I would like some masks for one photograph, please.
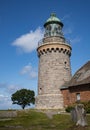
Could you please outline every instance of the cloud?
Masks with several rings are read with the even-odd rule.
[[[22,86],[20,85],[16,85],[4,83],[0,83],[0,87],[1,85],[0,90],[0,109],[7,109],[13,107],[11,108],[15,107],[13,105],[12,106],[11,95],[17,91],[18,90],[22,88]],[[2,88],[2,86],[3,86],[3,87]]]
[[[17,47],[19,51],[21,51],[27,53],[31,52],[36,49],[36,48],[38,45],[39,40],[42,39],[44,32],[39,26],[35,31],[30,31],[29,33],[22,35],[13,42],[12,45]]]
[[[0,83],[0,91],[1,89],[0,94],[0,98],[2,94],[1,93],[1,92],[7,94],[11,94],[21,88],[21,85],[16,85],[5,83]]]
[[[3,98],[7,98],[8,96],[1,94],[0,95],[0,100]]]
[[[30,78],[28,79],[31,79],[37,78],[37,72],[35,68],[33,67],[32,66],[30,63],[28,65],[24,66],[20,72],[21,75],[26,75]]]
[[[66,20],[70,18],[72,14],[73,13],[69,13],[69,14],[64,15],[62,19],[62,20]]]
[[[28,75],[33,79],[37,77],[37,73],[34,69],[34,71],[30,71],[32,72]]]
[[[65,28],[63,32],[64,32],[65,37],[68,37],[68,39],[66,38],[69,42],[70,41],[71,44],[79,43],[81,41],[81,37],[77,36],[73,36],[73,29],[71,28]],[[72,37],[73,37],[73,38],[72,39]]]
[[[72,28],[68,27],[70,28],[65,28],[63,31],[64,35],[72,34],[73,30],[72,32]]]
[[[22,86],[20,85],[15,85],[11,84],[9,85],[8,86],[6,92],[10,94],[10,95],[17,91],[18,90],[22,88]]]
[[[3,94],[0,94],[0,103],[3,103],[3,101],[7,101],[8,98],[9,97]]]
[[[8,84],[6,85],[7,87],[3,90],[5,91],[1,91],[2,89],[1,87],[0,92],[0,109],[4,110],[5,109],[21,109],[21,107],[20,106],[15,104],[14,106],[12,103],[12,102],[11,98],[12,94],[16,92],[16,91],[21,89],[26,87],[21,86],[23,85],[18,85]],[[26,89],[27,89],[28,88],[26,88]]]
[[[72,39],[70,39],[71,44],[72,43],[73,44],[77,43],[81,41],[81,38],[80,37],[76,37]]]
[[[76,36],[74,32],[75,28],[71,19],[72,17],[71,18],[72,14],[73,13],[68,13],[70,14],[66,14],[62,19],[64,21],[65,25],[65,27],[63,29],[63,34],[65,35],[66,39],[68,38],[71,44],[79,43],[81,41],[81,37],[79,37],[76,33]]]
[[[5,109],[8,105],[8,108],[11,104],[11,102],[10,98],[3,95],[3,97],[0,96],[0,106],[3,107],[4,105]]]
[[[28,73],[32,70],[32,66],[30,64],[25,66],[24,66],[21,71],[20,73],[23,75],[23,74],[27,74]]]
[[[0,94],[0,109],[7,109],[11,107],[12,103],[10,97],[4,94]]]

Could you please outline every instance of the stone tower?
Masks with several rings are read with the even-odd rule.
[[[38,82],[38,95],[36,98],[36,100],[35,105],[36,109],[63,109],[64,107],[63,100],[63,96],[60,90],[60,88],[64,83],[69,81],[71,78],[71,68],[70,63],[71,47],[69,43],[66,40],[63,35],[62,31],[63,23],[57,18],[55,14],[51,14],[50,18],[46,21],[44,25],[45,29],[44,37],[41,42],[39,42],[37,50],[39,59],[39,65]]]

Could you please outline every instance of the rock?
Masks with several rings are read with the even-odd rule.
[[[72,109],[71,113],[72,119],[75,123],[76,121],[76,126],[80,125],[81,126],[87,126],[86,113],[85,108],[84,110],[84,105],[83,104],[79,104],[77,105],[76,105],[74,109]]]

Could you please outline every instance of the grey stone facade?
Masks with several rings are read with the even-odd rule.
[[[58,42],[60,41],[57,42],[55,38],[55,41],[52,41],[52,44],[48,42],[44,44],[38,48],[39,61],[39,65],[38,82],[38,95],[36,99],[36,108],[39,109],[62,109],[64,107],[63,100],[63,96],[60,91],[60,88],[63,84],[71,79],[71,70],[70,59],[70,55],[71,51],[69,46],[66,46],[68,45],[60,42],[62,41]],[[57,43],[54,43],[55,42]]]
[[[36,99],[36,109],[63,109],[63,98],[61,94],[44,94],[46,95],[41,94],[43,95],[38,95]]]
[[[57,94],[55,93],[59,94],[60,92],[60,86],[62,86],[63,85],[65,81],[69,81],[71,77],[70,69],[70,65],[69,56],[65,54],[62,52],[59,53],[57,50],[57,52],[51,51],[53,52],[47,52],[47,54],[41,55],[39,63],[39,76],[38,87],[39,91],[38,89],[39,94]]]
[[[36,100],[35,105],[37,109],[63,109],[64,107],[63,96],[60,90],[60,89],[63,84],[71,79],[71,67],[70,63],[71,47],[69,43],[66,40],[63,35],[62,31],[63,23],[57,18],[55,14],[51,14],[50,18],[48,19],[44,25],[45,29],[45,32],[44,37],[41,42],[39,42],[37,50],[39,59],[39,64],[38,81],[38,95],[36,98]]]

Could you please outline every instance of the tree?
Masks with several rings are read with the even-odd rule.
[[[35,94],[33,90],[22,89],[17,91],[13,94],[12,93],[11,99],[13,103],[13,104],[17,104],[21,106],[23,110],[26,106],[30,106],[30,105],[35,103]]]

